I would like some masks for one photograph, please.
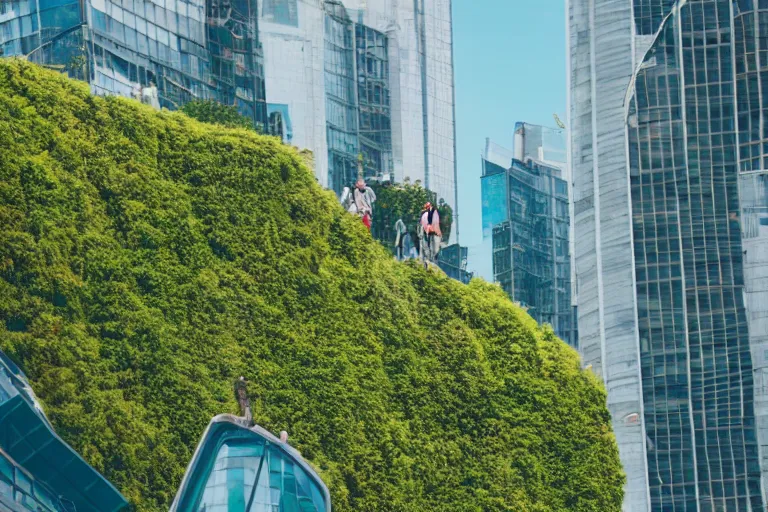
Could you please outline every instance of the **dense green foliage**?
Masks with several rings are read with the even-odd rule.
[[[417,240],[417,227],[423,206],[428,202],[437,205],[438,209],[443,240],[447,242],[449,238],[453,219],[452,209],[442,198],[438,199],[435,193],[423,187],[419,184],[388,184],[382,185],[371,185],[377,195],[377,200],[374,206],[372,233],[373,237],[380,241],[390,250],[394,252],[395,230],[395,224],[398,219],[402,219],[411,234],[413,241]]]
[[[194,100],[183,105],[181,109],[188,116],[203,122],[221,125],[230,128],[236,128],[255,129],[252,120],[240,114],[235,106],[227,105],[222,104],[213,100]]]
[[[318,468],[332,490],[335,511],[517,511],[619,511],[624,480],[602,388],[591,373],[580,369],[577,354],[508,301],[498,288],[478,281],[466,286],[413,265],[397,264],[372,238],[356,217],[344,213],[332,193],[321,190],[297,152],[252,131],[201,124],[180,113],[160,112],[127,99],[90,97],[87,86],[19,61],[0,61],[0,348],[24,367],[58,432],[128,497],[138,511],[167,508],[203,429],[213,414],[237,411],[231,384],[241,374],[249,380],[257,422],[274,431],[289,430],[293,444]]]

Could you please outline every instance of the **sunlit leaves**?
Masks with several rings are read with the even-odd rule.
[[[292,443],[319,469],[330,486],[337,511],[592,511],[619,511],[623,479],[601,385],[580,367],[576,354],[508,301],[499,288],[477,281],[467,286],[409,264],[396,264],[356,218],[343,212],[333,195],[318,188],[302,154],[250,131],[198,123],[179,113],[159,112],[127,100],[92,98],[83,86],[20,61],[2,61],[0,73],[0,348],[24,367],[59,433],[122,490],[139,512],[167,509],[204,427],[214,414],[237,411],[231,384],[240,376],[248,378],[257,422],[274,431],[289,430]],[[401,194],[379,193],[379,203],[422,206],[424,190],[413,186]]]

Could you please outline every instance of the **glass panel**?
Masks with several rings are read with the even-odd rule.
[[[308,473],[278,442],[273,443],[256,432],[228,423],[215,423],[208,435],[202,442],[191,471],[179,497],[179,504],[171,510],[191,510],[202,512],[326,512],[325,493],[317,477]]]
[[[14,467],[10,461],[0,454],[0,480],[6,481],[9,483],[14,483]]]
[[[23,472],[16,470],[16,486],[28,494],[32,494],[32,482]]]
[[[265,0],[263,4],[263,11],[262,16],[264,20],[285,25],[298,27],[298,11],[297,0]]]

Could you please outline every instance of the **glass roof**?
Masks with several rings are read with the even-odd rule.
[[[326,487],[316,473],[301,457],[298,452],[258,426],[247,427],[243,419],[228,415],[222,415],[213,419],[205,433],[185,476],[178,494],[171,508],[172,512],[331,512],[330,496]]]
[[[16,365],[0,351],[0,470],[0,501],[14,492],[16,501],[26,499],[30,503],[19,510],[75,510],[79,512],[115,512],[129,505],[123,496],[54,432],[30,386],[26,377]],[[46,500],[52,500],[50,505],[42,505]]]

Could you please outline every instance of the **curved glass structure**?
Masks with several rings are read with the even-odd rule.
[[[26,511],[45,512],[115,512],[127,507],[127,501],[117,490],[56,435],[44,414],[25,376],[13,362],[0,351],[0,511],[22,512]]]
[[[245,419],[229,415],[223,415],[215,417],[208,427],[195,453],[170,511],[181,512],[331,512],[330,494],[323,482],[295,450],[258,426],[248,427]]]
[[[638,316],[646,432],[651,443],[647,451],[651,503],[661,510],[673,506],[695,511],[698,502],[701,507],[725,506],[724,510],[763,510],[755,419],[753,371],[744,298],[743,252],[739,222],[737,138],[729,5],[722,1],[683,4],[668,20],[637,73],[628,118],[631,187],[638,302]],[[709,65],[708,72],[696,72]]]

